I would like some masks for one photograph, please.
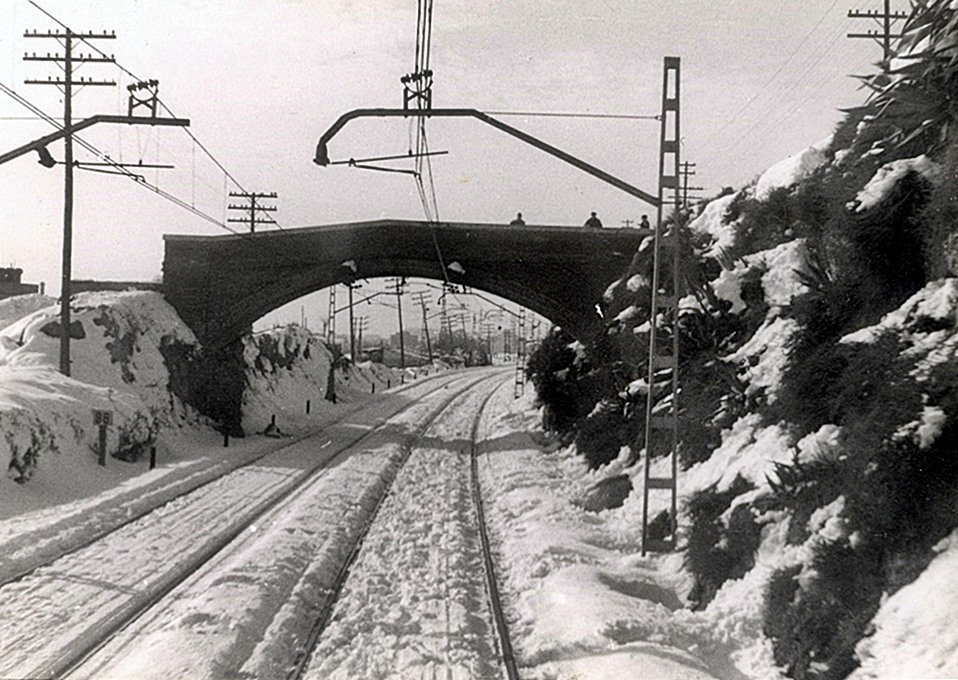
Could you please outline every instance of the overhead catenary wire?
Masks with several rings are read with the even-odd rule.
[[[210,222],[226,229],[236,234],[236,232],[206,213],[190,206],[184,201],[148,182],[127,169],[90,143],[75,134],[73,139],[83,147],[109,165],[115,168],[122,174],[127,176],[145,187],[150,189],[165,199],[185,208],[194,214]],[[4,83],[0,81],[0,90],[22,105],[34,112],[41,118],[58,129],[63,130],[63,125],[54,118],[46,115],[42,110]]]
[[[780,64],[777,68],[758,90],[754,96],[747,99],[744,105],[735,113],[713,134],[713,138],[718,136],[736,122],[739,118],[768,87],[778,76],[791,61],[822,23],[838,2],[838,0],[833,0],[829,6],[813,26]]]
[[[834,32],[830,42],[825,49],[820,50],[805,60],[793,81],[801,84],[801,88],[807,92],[802,97],[803,101],[808,101],[829,82],[835,80],[834,72],[820,73],[817,79],[809,83],[809,78],[823,61],[831,56],[844,39],[845,28],[841,28]],[[799,106],[793,106],[778,115],[759,118],[746,127],[744,131],[728,139],[713,150],[714,155],[721,155],[729,149],[734,148],[755,132],[761,130],[776,130],[786,121],[791,119],[803,109]],[[792,84],[786,87],[781,87],[772,94],[767,108],[771,108],[798,92],[800,86]],[[763,145],[753,144],[746,147],[745,158],[753,158],[764,149]]]
[[[188,127],[181,128],[206,155],[224,174],[238,188],[244,192],[248,191],[195,135]],[[91,49],[104,57],[109,56],[113,57],[113,64],[123,72],[140,83],[145,80],[126,67],[112,56],[108,55],[95,44],[79,35],[78,39],[84,43]],[[65,30],[70,30],[67,25],[42,7],[34,0],[29,0],[30,4]],[[157,97],[157,101],[160,107],[173,118],[178,117],[161,98]],[[274,220],[275,226],[280,230],[285,229],[278,221]]]
[[[484,111],[482,112],[489,115],[508,116],[538,117],[573,118],[596,119],[650,120],[655,121],[661,120],[660,114],[648,114],[650,115],[636,114],[596,113],[584,112],[558,112],[536,111]]]

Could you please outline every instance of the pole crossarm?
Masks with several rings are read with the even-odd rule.
[[[0,165],[27,153],[40,149],[64,137],[68,134],[73,134],[99,123],[127,124],[132,125],[151,125],[189,127],[190,119],[149,117],[140,117],[104,114],[99,114],[83,120],[72,126],[57,131],[26,144],[13,150],[0,155]]]
[[[328,150],[328,143],[348,122],[356,118],[423,117],[447,117],[474,118],[539,149],[623,191],[644,201],[655,208],[661,203],[657,197],[634,186],[596,167],[533,136],[494,118],[478,110],[465,108],[435,109],[401,109],[375,108],[353,110],[344,114],[321,136],[317,146],[314,162],[321,166],[330,165]]]

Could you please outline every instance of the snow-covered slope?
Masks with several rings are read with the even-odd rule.
[[[322,407],[327,394],[330,367],[334,360],[325,344],[307,330],[296,326],[289,326],[244,337],[243,342],[247,386],[243,400],[243,427],[250,432],[261,432],[271,422],[274,415],[281,430],[288,430],[290,424],[302,422],[308,400],[311,412]],[[400,383],[402,373],[379,364],[365,362],[355,365],[343,360],[337,362],[335,377],[335,392],[337,400],[348,403]]]
[[[59,352],[59,307],[35,296],[8,299],[3,306],[8,319],[20,315],[0,331],[0,420],[5,437],[0,442],[11,478],[22,483],[30,478],[43,456],[58,455],[73,458],[77,466],[95,464],[98,433],[93,423],[93,410],[112,411],[113,423],[107,430],[107,448],[113,456],[135,459],[155,443],[159,429],[198,421],[196,413],[173,395],[168,386],[169,374],[160,348],[168,342],[196,343],[192,334],[157,293],[142,292],[78,294],[72,305],[71,378],[63,376],[57,371]]]
[[[112,456],[134,459],[144,454],[163,432],[215,425],[184,400],[196,397],[184,383],[194,360],[200,351],[193,334],[158,292],[89,292],[75,296],[71,305],[71,378],[59,374],[59,307],[51,299],[35,295],[14,297],[0,303],[0,390],[0,464],[8,465],[10,478],[21,483],[28,481],[47,456],[58,456],[78,466],[96,465],[98,432],[93,422],[93,410],[111,410],[114,421],[107,431],[107,448]],[[324,344],[301,329],[292,326],[242,339],[244,360],[242,418],[248,432],[262,432],[275,415],[281,432],[297,433],[330,407],[325,399],[331,356]],[[353,402],[401,381],[400,375],[374,363],[352,366],[345,363],[336,370],[336,394],[340,401]],[[311,418],[306,417],[306,400],[310,402]]]

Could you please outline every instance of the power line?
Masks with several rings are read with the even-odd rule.
[[[186,133],[193,141],[236,187],[245,193],[246,189],[195,135],[189,128],[183,128]],[[39,5],[35,0],[29,0],[30,4],[64,29],[68,28],[66,24]],[[140,82],[144,80],[114,59],[114,65],[136,81]],[[170,116],[176,118],[175,114],[163,100],[158,98],[158,103]],[[86,43],[91,49],[103,56],[107,56],[94,44],[81,38],[82,42]],[[283,230],[282,224],[275,222],[276,228]]]
[[[544,112],[522,111],[485,111],[483,112],[490,115],[509,116],[539,117],[575,118],[598,119],[652,120],[660,120],[660,115],[622,114],[594,113],[564,112]]]
[[[769,93],[769,99],[765,106],[765,110],[771,110],[799,90],[799,86],[794,83],[801,83],[803,87],[807,77],[822,61],[833,53],[836,46],[843,40],[844,29],[840,28],[834,35],[826,48],[816,52],[814,57],[805,58],[802,69],[796,72],[796,77],[792,78],[792,84],[780,83],[773,93]],[[728,138],[712,150],[713,155],[720,156],[746,138],[757,129],[770,126],[773,122],[790,118],[796,111],[796,107],[790,107],[788,111],[778,118],[764,116],[756,119],[741,133],[733,137]],[[750,153],[762,150],[759,145],[752,145]],[[722,128],[728,128],[728,124]]]
[[[812,35],[824,21],[827,16],[836,5],[839,0],[833,0],[831,4],[820,17],[813,27],[808,31],[804,37],[766,81],[759,89],[755,96],[747,100],[745,104],[717,131],[712,136],[717,136],[739,119],[738,118],[778,76],[791,61],[792,59],[805,44]]]

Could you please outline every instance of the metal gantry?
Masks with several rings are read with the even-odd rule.
[[[646,418],[642,531],[642,555],[649,551],[669,551],[675,547],[677,523],[677,472],[679,365],[678,305],[682,292],[680,260],[681,190],[679,179],[681,138],[680,133],[680,59],[666,56],[664,69],[659,161],[659,191],[654,240],[648,368],[648,391],[645,414]],[[670,494],[669,535],[664,540],[648,537],[650,491],[665,491]],[[665,454],[669,457],[669,475],[651,477],[651,460]],[[671,207],[672,219],[669,231],[665,229],[666,205]]]
[[[332,352],[336,344],[336,308],[337,302],[336,285],[332,285],[329,289],[328,316],[327,329],[327,344]]]
[[[517,324],[516,343],[516,358],[515,375],[514,398],[519,398],[524,393],[525,377],[526,339],[525,307],[520,307],[519,315]]]

